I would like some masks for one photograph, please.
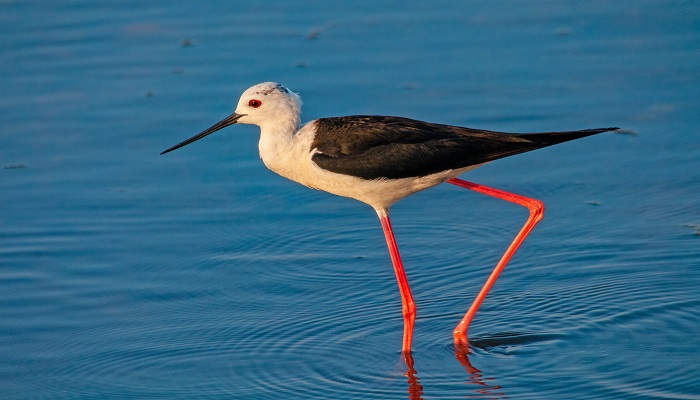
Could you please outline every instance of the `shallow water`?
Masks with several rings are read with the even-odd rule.
[[[376,2],[348,5],[338,2],[167,5],[164,1],[2,1],[0,69],[0,268],[0,390],[3,398],[460,398],[700,398],[700,137],[697,131],[700,120],[700,7],[694,2],[474,2]],[[304,119],[343,114],[387,114],[495,130],[532,131],[618,126],[625,129],[498,161],[462,176],[466,179],[543,199],[548,211],[498,281],[471,325],[471,353],[454,352],[450,333],[527,214],[518,207],[445,184],[402,201],[392,209],[392,220],[418,307],[412,370],[402,361],[400,299],[379,224],[372,210],[360,203],[303,188],[266,170],[256,155],[257,128],[237,125],[164,157],[157,153],[229,115],[241,91],[256,82],[277,80],[303,95]]]

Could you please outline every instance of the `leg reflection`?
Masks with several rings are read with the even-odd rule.
[[[469,352],[469,347],[465,345],[454,345],[455,356],[458,361],[464,368],[468,374],[467,384],[479,386],[473,390],[478,394],[479,398],[505,399],[506,395],[501,390],[501,386],[488,384],[486,381],[490,381],[494,378],[484,378],[482,372],[471,364],[468,356]]]
[[[473,366],[468,358],[469,350],[468,346],[455,345],[454,350],[456,358],[464,368],[468,374],[467,384],[477,386],[471,391],[477,395],[471,394],[466,397],[471,398],[506,399],[507,397],[502,391],[500,386],[487,383],[487,381],[492,381],[494,378],[484,378],[482,372]],[[419,381],[414,365],[414,361],[410,351],[402,353],[407,368],[405,374],[408,384],[408,396],[409,400],[422,400],[423,392],[423,388]]]
[[[407,377],[409,387],[408,388],[408,398],[411,400],[422,400],[423,391],[423,387],[420,385],[416,370],[414,368],[414,363],[413,358],[410,352],[403,352],[403,356],[407,367],[406,373],[403,375]]]

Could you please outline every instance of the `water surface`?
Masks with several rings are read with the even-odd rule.
[[[2,398],[286,398],[561,398],[700,399],[700,141],[697,130],[700,120],[700,7],[694,2],[672,1],[614,2],[376,2],[366,3],[213,2],[173,5],[162,1],[5,1],[0,4],[0,90],[0,380]],[[547,214],[503,273],[471,325],[471,353],[454,352],[450,334],[527,214],[519,207],[445,184],[397,203],[391,216],[418,307],[412,369],[402,361],[400,299],[378,221],[368,206],[304,188],[268,172],[257,157],[257,128],[237,125],[164,157],[157,153],[230,114],[241,91],[254,83],[275,80],[302,94],[305,118],[361,113],[399,115],[437,122],[516,132],[622,126],[622,134],[605,134],[498,161],[468,173],[462,178],[542,199]]]

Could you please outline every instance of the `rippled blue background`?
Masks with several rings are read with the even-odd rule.
[[[238,398],[242,399],[371,398],[700,398],[700,36],[700,6],[694,1],[316,2],[82,1],[0,1],[0,390],[2,398]],[[367,205],[303,188],[266,170],[257,157],[257,127],[235,126],[164,157],[157,153],[230,114],[242,89],[270,79],[285,84],[305,99],[304,119],[358,113],[398,115],[436,122],[515,132],[622,126],[622,134],[609,133],[502,160],[466,174],[463,178],[544,200],[547,213],[499,280],[471,326],[472,352],[467,360],[451,349],[451,331],[527,215],[521,208],[446,184],[416,195],[393,207],[392,218],[418,308],[414,345],[415,373],[400,358],[402,323],[398,291],[377,218]]]

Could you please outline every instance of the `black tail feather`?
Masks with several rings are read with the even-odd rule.
[[[618,127],[609,127],[607,128],[599,128],[573,131],[553,132],[531,133],[517,135],[523,138],[531,141],[540,145],[539,147],[544,147],[593,135],[605,132],[618,130]]]

